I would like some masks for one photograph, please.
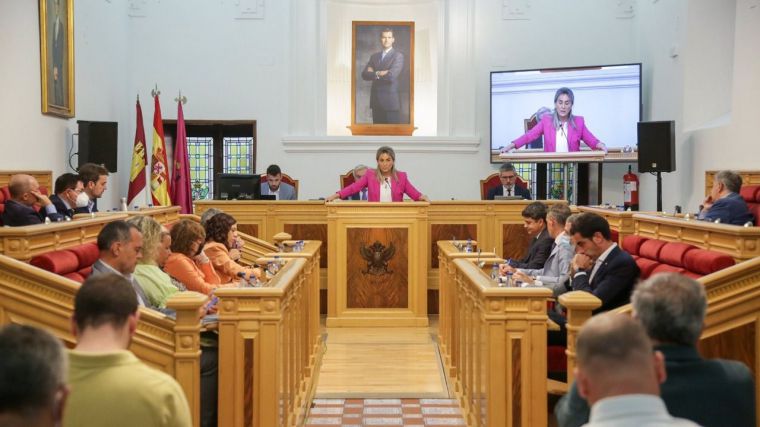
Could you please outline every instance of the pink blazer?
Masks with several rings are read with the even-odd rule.
[[[556,152],[556,129],[554,128],[552,114],[547,114],[542,117],[540,122],[525,134],[511,142],[518,148],[534,140],[543,134],[545,152]],[[599,141],[585,126],[584,118],[581,116],[574,116],[575,127],[569,124],[567,137],[568,143],[568,151],[573,152],[580,150],[580,140],[583,140],[590,148],[595,149]]]
[[[379,202],[380,194],[380,185],[376,178],[376,169],[368,169],[366,173],[362,178],[350,185],[340,190],[339,194],[341,198],[345,198],[360,191],[365,187],[368,189],[367,194],[368,201]],[[391,179],[391,193],[393,202],[401,202],[405,193],[412,199],[416,201],[423,195],[408,181],[406,173],[397,171],[398,180]]]

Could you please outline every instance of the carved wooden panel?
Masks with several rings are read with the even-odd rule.
[[[328,249],[327,224],[284,224],[284,231],[292,236],[293,240],[317,240],[322,242],[320,249],[320,268],[327,268],[328,254],[327,247]]]
[[[737,360],[746,364],[753,373],[753,377],[757,378],[757,374],[755,371],[755,356],[756,338],[755,323],[753,322],[729,330],[708,338],[702,339],[698,341],[698,348],[701,355],[707,359],[720,358]]]
[[[503,224],[503,257],[506,259],[521,259],[527,254],[530,241],[530,239],[522,224]]]
[[[348,228],[347,233],[347,308],[408,308],[408,228]]]
[[[260,238],[258,232],[258,225],[256,224],[244,224],[238,223],[238,230],[243,233],[247,234],[253,237]]]
[[[511,410],[512,426],[517,427],[521,426],[522,396],[522,380],[523,378],[521,370],[521,339],[511,339],[512,365],[512,399],[512,406]]]
[[[244,413],[244,426],[249,427],[253,427],[254,423],[254,385],[256,381],[254,370],[254,356],[256,340],[255,338],[243,339],[244,365],[244,375],[243,379],[244,385],[244,400],[245,404]]]
[[[451,240],[453,236],[458,240],[464,240],[468,239],[477,240],[477,224],[432,224],[431,227],[430,237],[431,251],[431,268],[438,268],[438,251],[437,242],[440,240]]]

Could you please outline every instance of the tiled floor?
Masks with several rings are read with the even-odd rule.
[[[424,426],[428,427],[459,426],[465,425],[460,409],[455,400],[448,399],[315,399],[305,427],[327,426],[332,427],[389,426]]]

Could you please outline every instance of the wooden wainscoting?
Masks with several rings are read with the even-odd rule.
[[[16,171],[0,171],[0,187],[7,186],[12,176],[16,174],[27,174],[33,176],[38,182],[41,187],[45,187],[48,191],[48,195],[53,195],[53,184],[52,171],[30,171],[18,170]]]

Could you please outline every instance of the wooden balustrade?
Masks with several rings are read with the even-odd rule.
[[[264,427],[301,425],[305,420],[316,382],[316,374],[321,355],[321,343],[315,347],[312,334],[316,317],[312,316],[315,280],[314,261],[307,258],[289,257],[282,269],[262,288],[220,288],[214,294],[219,297],[219,425]]]
[[[477,265],[477,254],[463,254],[449,241],[439,241],[441,305],[440,310],[439,335],[442,354],[449,378],[469,426],[547,425],[546,335],[547,327],[546,300],[552,296],[551,290],[542,288],[500,288],[488,277],[493,263],[502,259],[491,254],[480,254],[485,264],[482,268]]]
[[[199,336],[201,327],[198,317],[198,310],[206,300],[206,296],[192,292],[174,294],[167,302],[167,306],[177,311],[176,322],[161,313],[141,308],[140,319],[130,350],[144,362],[174,377],[183,389],[188,400],[195,426],[199,426],[200,400],[200,343]],[[12,323],[33,325],[47,330],[57,336],[71,349],[76,342],[70,331],[70,321],[73,311],[74,297],[80,285],[76,282],[37,268],[5,256],[0,256],[0,324]]]

